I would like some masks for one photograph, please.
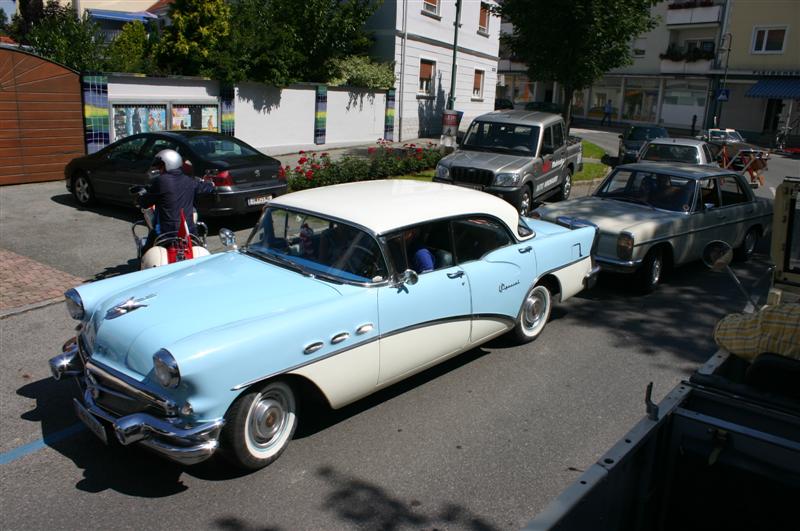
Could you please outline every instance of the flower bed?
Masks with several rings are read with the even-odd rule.
[[[368,148],[368,157],[346,156],[334,161],[327,152],[320,153],[300,151],[297,163],[294,167],[288,165],[280,169],[279,177],[287,180],[290,191],[294,191],[335,184],[367,180],[381,179],[415,173],[434,168],[442,156],[437,146],[430,142],[423,145],[405,144],[401,147],[393,147],[392,143],[383,139],[377,141],[377,146]]]

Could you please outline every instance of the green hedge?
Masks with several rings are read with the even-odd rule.
[[[359,181],[381,179],[415,173],[434,168],[442,156],[437,146],[431,142],[424,145],[405,144],[401,147],[393,147],[389,141],[379,140],[377,146],[368,148],[368,157],[345,156],[337,160],[331,160],[328,153],[299,152],[300,156],[294,169],[289,165],[281,168],[279,177],[287,179],[290,191],[294,191],[335,184]]]

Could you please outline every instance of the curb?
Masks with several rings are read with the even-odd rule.
[[[64,301],[63,297],[41,301],[23,306],[12,308],[6,310],[0,311],[0,320],[4,319],[34,310],[57,304]]]

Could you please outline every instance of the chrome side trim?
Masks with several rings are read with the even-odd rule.
[[[739,220],[716,224],[703,228],[674,234],[636,243],[634,243],[634,247],[662,242],[696,233],[714,229],[720,227],[756,221],[764,223],[764,229],[767,230],[771,227],[771,222],[764,219],[772,215],[770,214],[762,214],[762,215],[743,218]],[[720,207],[721,209],[726,207]]]
[[[178,405],[172,400],[147,389],[142,388],[140,383],[125,375],[115,370],[105,366],[93,360],[89,360],[86,365],[86,370],[88,374],[94,373],[113,382],[135,398],[150,402],[163,409],[166,416],[177,416],[178,412]]]
[[[356,329],[356,335],[362,335],[373,330],[375,326],[371,323],[367,323],[360,326]]]
[[[331,340],[331,344],[338,344],[346,340],[350,337],[350,334],[346,332],[342,332],[333,336]]]
[[[308,345],[304,348],[303,353],[304,354],[306,355],[311,354],[318,351],[319,350],[324,346],[323,342],[319,341]]]
[[[596,261],[601,263],[601,269],[604,269],[608,267],[611,267],[627,269],[635,269],[639,267],[644,259],[639,259],[627,261],[599,256],[595,257]]]

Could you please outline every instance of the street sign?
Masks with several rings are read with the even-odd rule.
[[[717,94],[717,101],[724,102],[725,102],[729,101],[730,97],[730,89],[726,88],[722,88],[724,89],[718,89]]]

